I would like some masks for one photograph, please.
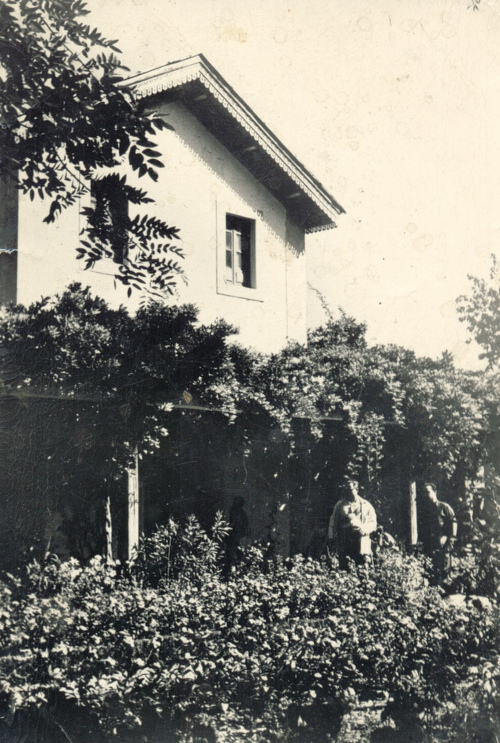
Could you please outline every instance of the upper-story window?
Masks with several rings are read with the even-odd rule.
[[[255,288],[256,284],[254,235],[255,237],[255,224],[253,220],[226,213],[225,271],[224,275],[226,284],[238,285],[249,288]]]
[[[128,203],[125,193],[122,189],[113,188],[113,181],[109,179],[93,180],[91,184],[91,206],[97,210],[103,232],[113,252],[113,259],[115,263],[122,263],[127,259],[128,239],[128,233],[127,229],[129,224]]]

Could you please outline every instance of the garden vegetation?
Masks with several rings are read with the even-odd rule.
[[[413,479],[438,475],[444,483],[476,476],[481,464],[494,468],[499,460],[498,269],[494,264],[490,284],[475,280],[471,298],[461,300],[462,316],[484,348],[489,367],[486,375],[456,369],[449,355],[430,361],[397,346],[368,346],[365,326],[343,314],[310,333],[308,347],[295,344],[272,356],[258,356],[230,342],[235,330],[223,322],[201,326],[195,308],[148,303],[133,318],[75,285],[56,298],[3,310],[0,326],[2,404],[10,426],[1,428],[2,546],[15,544],[16,565],[0,581],[0,736],[28,743],[139,741],[153,743],[320,742],[340,739],[347,716],[357,708],[379,710],[370,734],[373,742],[421,741],[494,743],[499,737],[499,586],[498,505],[490,500],[489,518],[473,517],[448,590],[460,591],[460,601],[428,583],[426,560],[395,547],[379,553],[373,568],[340,572],[335,558],[278,557],[273,544],[249,547],[230,570],[223,556],[228,527],[219,515],[210,534],[192,518],[181,524],[169,522],[145,540],[132,564],[102,558],[59,560],[47,521],[72,494],[84,512],[94,508],[102,517],[134,455],[151,456],[168,436],[173,404],[185,401],[218,408],[246,459],[257,457],[285,498],[285,473],[297,456],[296,420],[308,420],[308,483],[320,481],[336,462],[369,488],[385,526],[392,529],[394,504],[380,488],[388,449],[402,446],[408,473]],[[160,299],[172,291],[181,270],[176,229],[153,217],[112,219],[117,199],[136,208],[151,202],[148,194],[115,172],[124,162],[139,176],[155,180],[163,164],[154,137],[166,124],[138,107],[120,77],[124,69],[115,54],[117,45],[80,20],[88,13],[82,0],[5,0],[0,3],[0,176],[15,182],[29,198],[48,199],[47,222],[87,193],[93,179],[95,202],[88,207],[80,257],[89,268],[105,256],[116,261],[118,281]],[[337,421],[342,451],[328,450],[328,419]],[[280,447],[257,445],[256,432],[272,432]]]
[[[209,535],[192,519],[183,527],[171,522],[145,541],[135,563],[126,567],[95,557],[85,566],[74,560],[30,565],[26,576],[8,576],[1,585],[0,700],[4,723],[30,741],[199,741],[319,741],[337,741],[345,715],[360,705],[382,711],[371,740],[492,741],[498,715],[496,687],[499,669],[495,661],[499,638],[498,611],[478,601],[450,602],[439,588],[428,586],[423,561],[394,549],[382,552],[373,568],[339,571],[336,559],[269,559],[260,547],[248,548],[230,572],[224,571],[223,544],[228,527],[219,516]]]

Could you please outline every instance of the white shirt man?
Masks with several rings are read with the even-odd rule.
[[[329,522],[328,535],[329,541],[337,548],[340,566],[344,570],[348,565],[348,557],[358,564],[367,562],[372,553],[371,534],[377,529],[377,522],[375,510],[369,502],[359,496],[358,483],[353,480],[349,480],[346,496],[336,503]]]

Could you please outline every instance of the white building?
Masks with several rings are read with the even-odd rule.
[[[145,98],[175,131],[164,130],[156,136],[165,166],[157,183],[148,182],[147,189],[156,202],[148,211],[179,229],[186,258],[183,264],[188,283],[179,282],[178,295],[170,301],[195,303],[200,309],[200,319],[206,323],[220,317],[240,328],[240,342],[263,351],[276,350],[290,340],[306,341],[306,297],[305,234],[335,226],[334,218],[344,210],[273,134],[201,54],[135,76],[129,80],[139,98]],[[124,288],[114,288],[115,264],[102,260],[87,272],[76,258],[83,218],[77,208],[64,211],[53,225],[43,224],[47,202],[31,202],[22,195],[19,200],[13,187],[0,183],[0,302],[16,301],[25,304],[63,290],[73,280],[89,286],[112,304],[128,304]]]

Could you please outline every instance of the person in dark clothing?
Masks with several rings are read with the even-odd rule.
[[[238,554],[238,550],[248,539],[250,535],[249,519],[245,509],[245,499],[241,496],[235,496],[229,512],[229,525],[231,528],[226,540],[226,555],[228,564],[232,565],[236,562]]]
[[[429,527],[428,542],[436,580],[439,584],[445,579],[451,570],[452,562],[452,552],[457,533],[457,523],[453,509],[447,503],[438,500],[436,487],[434,483],[428,481],[425,485],[425,490],[428,501],[429,508],[428,529]]]

